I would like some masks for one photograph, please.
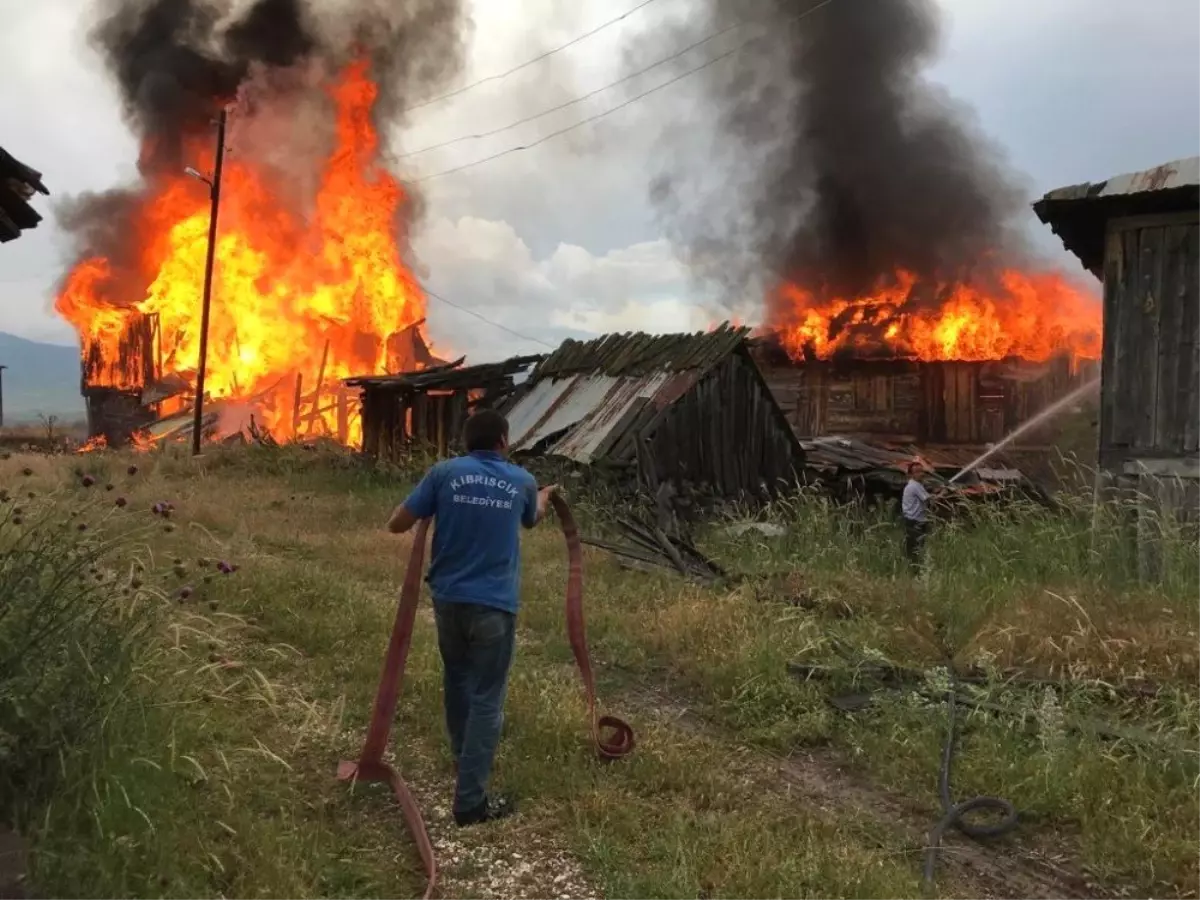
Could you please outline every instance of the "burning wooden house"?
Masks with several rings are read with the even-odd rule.
[[[1061,355],[1040,362],[1016,358],[992,360],[942,360],[867,358],[839,355],[829,359],[795,360],[774,335],[755,340],[754,352],[765,377],[794,431],[801,438],[844,436],[877,443],[923,446],[982,446],[995,443],[1060,398],[1096,377],[1097,362]],[[1033,429],[1019,439],[1027,447],[1047,442],[1046,429]]]
[[[195,370],[163,371],[160,324],[158,316],[132,316],[116,344],[102,339],[83,344],[83,394],[86,405],[89,436],[115,448],[139,440],[152,442],[190,437],[193,421]],[[325,340],[313,381],[306,384],[303,368],[270,380],[253,391],[242,391],[238,385],[227,397],[206,398],[202,426],[207,436],[231,435],[253,424],[278,439],[301,439],[324,436],[352,444],[361,430],[360,411],[356,396],[332,369],[329,339]],[[411,371],[445,364],[430,351],[421,333],[422,320],[390,336],[385,354],[389,371]]]
[[[1097,299],[1059,274],[999,268],[990,263],[945,283],[899,271],[880,280],[862,296],[839,297],[786,282],[770,299],[772,322],[753,350],[766,378],[796,433],[804,439],[840,435],[870,441],[923,446],[981,446],[993,443],[1072,390],[1094,378],[1100,351],[1101,311]],[[1036,432],[1023,436],[1027,444],[1046,439]]]
[[[83,354],[83,387],[92,435],[118,445],[141,431],[158,440],[190,434],[195,379],[205,343],[204,429],[222,437],[253,421],[259,431],[279,441],[324,436],[354,444],[362,431],[354,394],[342,380],[361,373],[409,372],[437,362],[419,335],[426,299],[407,262],[405,187],[388,166],[378,131],[377,86],[369,59],[328,60],[298,80],[286,65],[288,77],[264,78],[254,91],[232,91],[223,54],[241,52],[222,44],[212,58],[198,53],[191,83],[179,86],[192,99],[168,116],[145,116],[136,183],[80,204],[73,228],[80,254],[63,280],[55,310],[76,329]],[[230,154],[222,169],[215,237],[210,246],[214,184],[186,173],[215,172],[216,140],[211,117],[236,94],[228,109]],[[211,248],[211,311],[206,344],[201,338],[201,308]],[[300,118],[296,104],[310,101],[313,109]],[[222,76],[203,67],[219,57]],[[279,124],[300,123],[293,132]]]
[[[568,341],[539,363],[505,410],[510,422],[510,448],[515,455],[547,455],[630,473],[645,490],[658,491],[665,485],[691,486],[718,496],[758,495],[794,483],[803,468],[804,454],[752,356],[747,343],[748,329],[723,325],[708,333],[663,335],[611,334],[588,342]]]
[[[442,457],[458,447],[466,418],[477,408],[495,407],[503,403],[515,389],[515,377],[525,372],[543,357],[536,355],[512,358],[498,363],[463,366],[464,359],[411,372],[382,376],[362,376],[345,380],[346,386],[360,390],[363,426],[361,447],[364,453],[379,459],[396,461],[415,451],[430,450]]]
[[[1187,519],[1196,518],[1200,480],[1200,157],[1190,157],[1140,172],[1051,191],[1033,205],[1036,214],[1104,285],[1104,314],[1099,453],[1102,480],[1152,500],[1153,514],[1141,517],[1144,524],[1159,521],[1163,512]],[[1152,568],[1152,552],[1142,559]],[[1152,550],[1153,540],[1142,544]]]

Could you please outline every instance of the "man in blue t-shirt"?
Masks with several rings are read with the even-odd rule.
[[[534,476],[505,458],[508,444],[508,422],[495,410],[482,410],[469,417],[463,432],[468,455],[436,463],[392,516],[387,527],[393,533],[406,533],[420,519],[435,518],[431,560],[427,579],[433,598],[439,646],[444,666],[444,700],[446,724],[457,773],[453,813],[460,827],[504,817],[515,809],[508,800],[488,798],[487,788],[501,729],[508,676],[513,656],[520,570],[518,523],[532,529],[544,516],[555,485],[538,490]]]

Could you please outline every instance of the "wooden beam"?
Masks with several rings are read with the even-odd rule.
[[[1130,216],[1110,219],[1107,224],[1107,229],[1109,233],[1131,230],[1139,230],[1152,227],[1162,227],[1176,225],[1185,225],[1200,222],[1200,214],[1195,210],[1185,210],[1180,212],[1152,214],[1136,216]]]
[[[339,387],[337,393],[337,435],[339,443],[346,444],[348,439],[349,427],[349,402],[346,389],[345,387]]]
[[[293,437],[299,437],[300,421],[300,414],[302,394],[302,385],[303,383],[302,372],[297,371],[296,375],[295,390],[293,404],[292,427]]]
[[[1193,479],[1200,479],[1200,458],[1190,458],[1160,459],[1136,459],[1125,461],[1123,468],[1124,474],[1132,476],[1175,477]]]
[[[317,378],[316,387],[313,394],[312,406],[307,425],[307,433],[311,434],[320,413],[319,405],[320,403],[320,395],[322,391],[330,344],[328,338],[325,343]]]

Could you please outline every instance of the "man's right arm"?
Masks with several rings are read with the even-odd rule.
[[[392,533],[398,534],[407,532],[420,520],[432,517],[436,511],[437,467],[435,466],[424,476],[405,501],[394,510],[387,524],[387,529]]]
[[[535,527],[545,516],[549,508],[550,497],[559,490],[557,485],[549,485],[539,490],[535,480],[531,477],[526,488],[522,522],[523,526],[528,529]]]

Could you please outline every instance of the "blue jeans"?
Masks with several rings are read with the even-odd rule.
[[[453,808],[457,814],[477,809],[486,799],[488,783],[501,731],[504,704],[515,641],[515,615],[502,610],[481,605],[461,603],[435,603],[438,643],[444,666],[444,701],[446,724],[452,752],[457,766],[457,782]]]

